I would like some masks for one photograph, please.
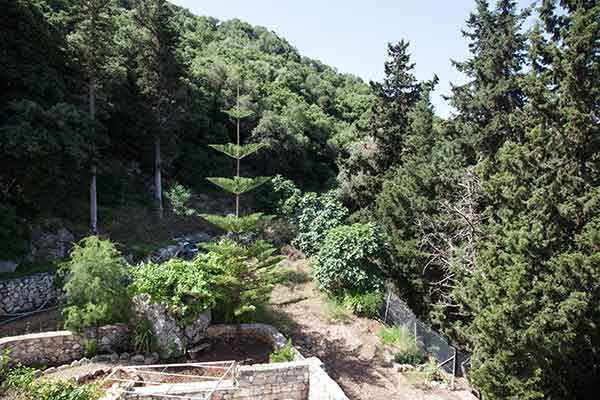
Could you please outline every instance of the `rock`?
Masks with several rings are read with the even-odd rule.
[[[129,361],[130,357],[129,353],[125,353],[127,352],[123,353],[119,356],[119,360],[125,362]]]
[[[210,324],[212,319],[211,311],[207,310],[199,315],[196,319],[192,324],[188,325],[184,328],[184,332],[185,338],[187,342],[187,346],[189,346],[199,342],[201,340],[206,337],[206,330]]]
[[[57,371],[58,370],[54,367],[51,367],[44,370],[43,374],[46,375],[51,374]]]
[[[31,238],[29,246],[29,252],[26,258],[29,261],[51,261],[61,259],[67,256],[72,243],[75,239],[73,234],[63,226],[61,220],[46,220],[43,224],[31,227]]]
[[[165,359],[174,358],[183,353],[185,349],[185,339],[181,328],[178,326],[177,321],[168,311],[165,306],[156,303],[152,303],[148,295],[138,295],[133,298],[133,304],[137,314],[149,321],[152,325],[153,331],[157,340],[157,346],[160,356]]]
[[[0,273],[11,273],[15,271],[18,265],[18,263],[14,261],[10,260],[0,260]]]
[[[211,347],[210,343],[202,343],[188,350],[188,353],[192,359],[196,359],[199,355],[201,353]]]
[[[106,362],[110,362],[111,360],[111,355],[109,354],[102,354],[96,356],[91,359],[92,362],[97,363]]]
[[[117,363],[118,362],[120,358],[118,354],[116,353],[112,353],[110,356],[110,361],[114,363]]]
[[[144,362],[142,362],[146,365],[150,365],[158,363],[159,359],[159,357],[157,353],[153,353],[150,355],[146,355],[144,358]]]
[[[137,355],[132,356],[130,360],[131,363],[136,364],[144,364],[145,359],[144,355],[139,354],[135,354]]]

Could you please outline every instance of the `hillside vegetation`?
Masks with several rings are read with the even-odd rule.
[[[230,304],[223,320],[251,320],[275,280],[274,248],[264,242],[259,219],[268,220],[267,238],[279,244],[289,242],[311,258],[317,285],[335,304],[344,303],[358,314],[377,315],[384,282],[392,280],[414,312],[472,354],[469,379],[486,400],[593,399],[600,383],[600,45],[600,2],[591,0],[547,0],[523,10],[512,0],[476,1],[462,31],[470,49],[468,58],[452,62],[467,82],[453,87],[449,99],[456,112],[446,120],[437,116],[429,98],[439,79],[417,80],[408,42],[390,37],[383,81],[367,83],[300,55],[289,43],[268,30],[236,20],[222,21],[193,15],[162,0],[134,1],[2,0],[2,56],[7,67],[0,69],[0,258],[22,255],[29,222],[50,215],[90,226],[92,232],[115,238],[110,226],[130,209],[152,210],[154,217],[138,219],[150,229],[164,230],[174,205],[181,221],[200,221],[198,215],[233,233],[207,249],[208,254],[194,260],[213,280],[224,280],[222,291],[253,291],[251,304]],[[244,194],[240,215],[204,216],[211,211],[193,199],[218,198],[214,183],[237,196],[278,174],[251,196]],[[257,275],[258,288],[243,288],[248,270],[260,257],[264,256],[265,273]],[[157,272],[169,271],[176,289],[188,294],[173,264],[156,266]],[[275,219],[249,213],[250,208],[272,213]],[[219,213],[233,213],[231,195]],[[121,226],[120,236],[139,230],[138,226]],[[241,168],[214,149],[243,162]],[[254,226],[247,238],[240,225]]]

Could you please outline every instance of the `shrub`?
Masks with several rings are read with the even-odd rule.
[[[394,354],[394,361],[399,364],[407,364],[415,366],[423,364],[426,360],[425,356],[418,352],[411,351],[407,352],[398,352]]]
[[[275,177],[273,181],[273,190],[279,200],[276,209],[276,213],[285,218],[294,225],[297,231],[297,236],[292,243],[309,256],[317,253],[324,238],[329,230],[341,224],[348,215],[348,211],[338,198],[336,192],[332,191],[320,195],[312,192],[302,194],[300,190],[295,187],[293,183],[280,177]]]
[[[370,291],[372,292],[360,293],[361,292],[347,293],[344,297],[344,303],[354,314],[370,318],[374,318],[378,317],[383,303],[383,294],[379,291]]]
[[[378,334],[383,344],[393,347],[396,351],[394,358],[395,361],[402,364],[418,365],[423,363],[425,359],[416,342],[416,339],[412,333],[405,327],[384,327]]]
[[[64,286],[68,301],[68,305],[64,310],[66,328],[78,331],[85,327],[98,326],[102,324],[125,320],[129,306],[129,299],[125,285],[127,279],[126,264],[114,244],[107,240],[103,240],[95,236],[91,236],[84,239],[75,245],[71,252],[69,261],[61,266],[61,270],[65,275],[66,282]]]
[[[10,349],[6,348],[7,349],[4,349],[0,355],[0,382],[2,382],[10,370],[9,368],[10,358]]]
[[[78,385],[72,382],[60,381],[36,381],[36,369],[22,367],[18,367],[12,369],[9,373],[2,387],[3,391],[10,396],[7,397],[23,400],[98,400],[101,394],[99,390],[93,385]]]
[[[98,351],[98,344],[96,340],[89,340],[84,343],[84,356],[87,358],[91,358],[97,355]]]
[[[279,256],[273,256],[275,249],[269,243],[260,240],[246,244],[241,243],[226,238],[217,243],[205,245],[208,253],[197,258],[196,262],[205,263],[214,279],[214,288],[218,299],[214,315],[215,319],[225,322],[247,322],[259,307],[267,303],[275,283],[280,280],[280,275],[276,269],[283,257]]]
[[[132,271],[133,281],[131,287],[132,294],[148,294],[153,301],[164,305],[173,313],[185,319],[193,319],[200,313],[213,306],[215,302],[215,292],[212,288],[213,284],[212,276],[205,264],[204,258],[199,257],[192,261],[187,261],[179,259],[172,259],[162,264],[142,264]]]
[[[288,339],[288,343],[279,349],[274,350],[270,355],[269,358],[270,363],[288,362],[293,361],[295,357],[295,353],[293,350],[291,339]]]
[[[135,352],[140,353],[150,353],[155,350],[156,346],[156,338],[152,329],[152,325],[147,319],[141,319],[136,325],[134,333],[132,339],[132,344]]]
[[[381,290],[383,283],[378,265],[383,254],[383,240],[378,230],[371,224],[354,224],[340,226],[331,230],[327,235],[315,261],[315,276],[321,289],[335,296],[343,296],[345,291],[358,292],[365,292]]]

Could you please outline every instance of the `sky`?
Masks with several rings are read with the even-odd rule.
[[[447,118],[453,111],[442,96],[450,93],[450,83],[461,84],[466,79],[452,67],[451,59],[461,61],[468,57],[468,43],[462,36],[461,31],[469,14],[475,6],[475,0],[295,0],[169,0],[175,4],[188,8],[194,14],[214,17],[223,20],[237,18],[253,25],[263,26],[287,40],[304,56],[317,59],[341,72],[354,74],[367,81],[382,79],[387,43],[404,39],[410,42],[409,50],[416,65],[415,74],[419,80],[431,79],[436,73],[441,81],[432,97],[437,114]],[[531,1],[519,0],[521,6],[529,5]]]

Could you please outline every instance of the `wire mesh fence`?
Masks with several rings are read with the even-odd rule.
[[[468,359],[469,355],[459,351],[451,345],[449,341],[426,324],[419,320],[409,307],[400,297],[396,289],[392,283],[386,283],[385,302],[381,312],[382,321],[389,326],[403,327],[411,331],[416,339],[417,344],[422,350],[436,359],[441,367],[447,372],[456,376],[462,376],[464,369],[463,361]]]

